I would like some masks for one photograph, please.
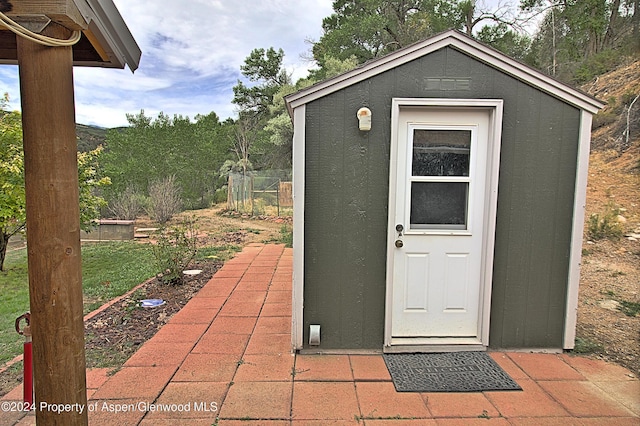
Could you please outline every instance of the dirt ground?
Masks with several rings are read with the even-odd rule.
[[[640,102],[636,98],[635,106],[628,112],[632,100],[640,94],[640,60],[634,60],[584,86],[584,90],[606,102],[606,106],[594,119],[594,123],[602,123],[592,133],[592,150],[590,158],[586,212],[586,230],[591,215],[613,212],[623,232],[622,238],[605,239],[589,241],[586,231],[584,237],[578,312],[577,335],[579,344],[576,348],[592,352],[587,356],[604,359],[623,365],[640,377],[640,317],[637,312],[640,301],[640,217]]]
[[[579,297],[577,336],[586,351],[593,351],[587,356],[605,359],[627,367],[640,377],[640,317],[637,313],[633,316],[623,313],[623,303],[640,303],[640,238],[628,237],[590,241],[585,237],[583,251]],[[640,153],[637,142],[635,147],[620,156],[613,152],[593,152],[591,158],[587,200],[587,223],[590,214],[601,213],[610,208],[619,209],[624,235],[640,234],[640,175],[637,165],[640,158]]]

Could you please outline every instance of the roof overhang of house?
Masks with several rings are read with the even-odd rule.
[[[11,0],[3,2],[0,6],[0,11],[18,23],[40,21],[48,19],[73,31],[82,31],[82,36],[79,42],[73,46],[73,55],[74,65],[116,68],[123,68],[127,65],[132,72],[138,68],[141,55],[141,51],[123,19],[112,0]],[[7,64],[17,64],[17,51],[16,34],[0,26],[0,63]]]
[[[284,97],[291,118],[295,108],[367,79],[403,64],[414,60],[445,47],[451,47],[479,60],[494,68],[523,81],[538,89],[592,114],[604,107],[604,103],[593,97],[581,91],[571,87],[524,64],[456,30],[449,30],[391,53],[383,57],[372,60],[352,70]]]

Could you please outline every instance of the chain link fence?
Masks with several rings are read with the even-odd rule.
[[[246,175],[239,173],[230,173],[228,179],[228,209],[256,216],[260,215],[275,216],[291,216],[293,211],[291,171],[285,170],[270,170],[266,171],[250,171]]]

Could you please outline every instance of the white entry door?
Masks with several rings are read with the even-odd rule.
[[[493,232],[493,228],[487,226],[492,202],[490,183],[492,174],[487,168],[492,165],[490,143],[493,110],[485,108],[441,107],[407,107],[398,109],[395,142],[395,163],[392,167],[394,191],[394,206],[390,205],[389,255],[388,294],[391,298],[387,305],[391,312],[390,339],[386,344],[449,345],[483,345],[483,333],[484,319],[488,319],[487,293],[484,288],[487,257],[483,251],[487,246],[487,232]]]

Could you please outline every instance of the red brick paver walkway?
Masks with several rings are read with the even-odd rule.
[[[399,393],[395,391],[381,355],[292,355],[290,342],[292,251],[280,245],[252,245],[226,264],[198,294],[112,376],[102,369],[88,371],[89,421],[90,425],[263,425],[267,426],[338,425],[564,425],[640,425],[640,381],[627,370],[616,365],[569,355],[495,352],[490,354],[523,388],[522,392],[444,393]],[[35,424],[35,416],[0,410],[0,424]],[[19,388],[4,397],[3,401],[20,400],[23,392]]]

